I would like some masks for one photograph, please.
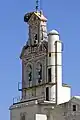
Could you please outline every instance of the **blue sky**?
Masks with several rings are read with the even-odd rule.
[[[0,114],[0,118],[4,120],[9,120],[9,111],[8,109],[12,102],[13,97],[19,96],[19,93],[17,89],[17,84],[20,80],[21,82],[21,62],[19,58],[20,53],[23,45],[26,43],[28,36],[27,34],[28,30],[28,26],[24,23],[23,18],[25,13],[28,12],[35,10],[35,0],[1,0],[0,3]],[[60,33],[60,37],[64,44],[63,59],[63,81],[66,83],[70,84],[72,87],[72,95],[80,95],[80,53],[79,55],[80,49],[80,4],[80,0],[65,0],[67,1],[61,0],[47,0],[43,0],[42,5],[44,13],[48,20],[48,31],[54,29],[58,29],[58,30]]]

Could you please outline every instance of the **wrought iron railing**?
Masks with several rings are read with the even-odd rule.
[[[22,82],[18,82],[18,91],[22,91]]]
[[[19,95],[18,97],[14,97],[13,100],[13,104],[20,102],[21,98]]]

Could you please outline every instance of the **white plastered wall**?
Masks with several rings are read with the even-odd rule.
[[[61,104],[69,101],[71,97],[70,90],[72,88],[67,87],[63,87],[62,85],[62,87],[58,89],[57,96],[57,104]]]

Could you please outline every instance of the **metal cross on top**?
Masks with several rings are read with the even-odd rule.
[[[37,0],[36,1],[36,11],[38,11],[39,5],[39,1]]]
[[[40,0],[36,0],[36,10],[37,12],[39,8],[39,6],[41,11],[42,8],[42,0],[38,1]],[[40,6],[39,5],[40,2]]]

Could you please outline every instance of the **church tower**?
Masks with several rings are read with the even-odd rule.
[[[45,96],[45,89],[47,82],[47,66],[46,68],[47,62],[47,58],[48,44],[47,27],[47,20],[44,16],[42,12],[43,11],[35,11],[37,12],[33,12],[25,14],[24,19],[24,20],[29,26],[29,34],[27,44],[23,47],[20,58],[21,58],[22,62],[22,99],[28,99],[26,100],[30,99],[41,98],[39,99],[43,98],[44,100]]]
[[[18,89],[22,91],[22,100],[29,100],[38,99],[42,100],[51,101],[57,104],[64,102],[65,102],[66,98],[62,100],[63,91],[62,89],[66,90],[68,88],[62,86],[62,43],[60,39],[59,38],[59,33],[55,30],[50,31],[48,35],[47,30],[47,20],[44,16],[42,12],[43,11],[35,11],[37,12],[32,12],[25,14],[24,19],[24,20],[29,26],[29,33],[28,40],[25,46],[23,47],[20,58],[21,58],[22,62],[22,89]],[[68,92],[67,94],[69,95]],[[69,96],[68,97],[69,99]]]
[[[42,11],[38,11],[37,7],[36,6],[36,11],[24,14],[24,22],[28,24],[29,28],[28,41],[27,39],[26,45],[23,46],[20,56],[20,58],[22,62],[22,82],[18,84],[18,88],[22,95],[20,101],[18,101],[11,106],[10,108],[11,120],[37,120],[40,118],[46,120],[46,119],[51,120],[51,118],[48,118],[48,114],[46,111],[47,108],[52,108],[52,106],[58,105],[66,102],[70,100],[70,87],[67,85],[62,83],[62,42],[60,39],[60,33],[55,30],[53,30],[48,33],[47,30],[47,20]],[[12,117],[13,115],[13,119]]]

